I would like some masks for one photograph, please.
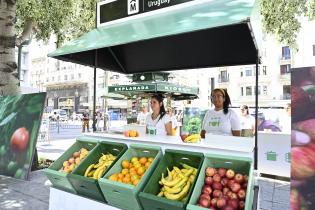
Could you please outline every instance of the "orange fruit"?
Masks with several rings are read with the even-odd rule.
[[[139,162],[134,164],[134,168],[137,169],[142,166]]]
[[[127,183],[126,184],[130,183],[131,180],[130,177],[125,177],[122,179],[123,183]]]
[[[117,175],[118,179],[122,179],[124,176],[124,175],[120,173]]]
[[[108,179],[112,181],[117,181],[118,179],[118,178],[117,174],[112,174],[114,175],[111,175]]]
[[[129,170],[125,168],[126,169],[122,169],[121,173],[124,175],[128,174],[129,172]]]
[[[132,157],[130,162],[133,163],[137,161],[138,161],[138,157]]]
[[[136,168],[133,167],[129,169],[129,173],[131,174],[132,173],[136,173]]]
[[[140,178],[137,174],[135,174],[131,176],[131,180],[132,182],[137,179],[141,179]]]
[[[148,169],[151,164],[151,162],[146,162],[145,165],[146,169],[147,167]]]
[[[145,157],[141,157],[139,160],[139,162],[143,165],[145,165],[146,161],[147,163],[147,158]]]
[[[119,178],[117,181],[118,182],[123,183],[122,179]]]
[[[141,176],[142,175],[145,173],[146,169],[143,167],[139,167],[137,170],[137,174]]]
[[[128,173],[124,176],[130,178],[132,176]]]
[[[138,182],[139,184],[140,179],[137,179],[135,180],[131,183],[135,186],[137,186]]]
[[[123,160],[121,164],[122,166],[122,168],[127,169],[130,167],[130,164],[128,160]]]
[[[148,160],[148,161],[152,163],[154,159],[153,157],[149,157]]]

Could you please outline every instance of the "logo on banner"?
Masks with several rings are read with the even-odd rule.
[[[127,0],[128,4],[127,3],[128,9],[127,7],[128,12],[128,16],[129,15],[135,14],[139,12],[139,0]]]

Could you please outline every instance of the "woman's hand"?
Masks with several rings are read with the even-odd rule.
[[[233,131],[232,129],[232,135],[235,136],[241,136],[241,131],[239,130],[235,130]]]
[[[202,130],[200,134],[201,138],[203,138],[204,140],[206,132],[205,130]]]
[[[167,135],[171,136],[172,134],[172,124],[173,123],[169,122],[165,124],[165,127]]]

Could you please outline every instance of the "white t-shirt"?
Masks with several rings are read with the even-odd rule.
[[[146,122],[147,127],[154,127],[156,130],[156,135],[165,135],[166,137],[167,133],[165,128],[165,124],[171,122],[171,118],[166,113],[160,120],[160,115],[154,120],[153,121],[151,114],[147,115]]]
[[[253,116],[249,115],[245,116],[240,116],[241,129],[252,129],[255,124],[255,118]]]
[[[172,127],[173,129],[178,126],[177,120],[176,116],[172,115],[174,116],[169,116],[171,120],[172,124]]]
[[[220,135],[232,135],[232,130],[241,130],[240,127],[240,120],[236,113],[231,109],[230,108],[227,114],[223,114],[223,110],[218,111],[212,110],[207,111],[204,118],[202,126],[202,129],[206,131],[206,133],[210,133]]]
[[[145,112],[147,113],[140,112],[137,117],[137,122],[139,122],[139,124],[144,125],[146,124],[146,119],[149,114],[150,116],[150,113],[149,112]]]

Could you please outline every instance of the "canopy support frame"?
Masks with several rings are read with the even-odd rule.
[[[126,69],[124,67],[119,60],[115,53],[111,47],[108,47],[108,49],[110,53],[111,54],[115,61],[124,73],[127,73]]]
[[[259,55],[259,50],[256,50],[256,56],[255,77],[255,112],[255,139],[254,156],[254,169],[257,170],[258,168],[257,161],[258,163],[258,85],[259,81],[258,72],[260,60]]]

